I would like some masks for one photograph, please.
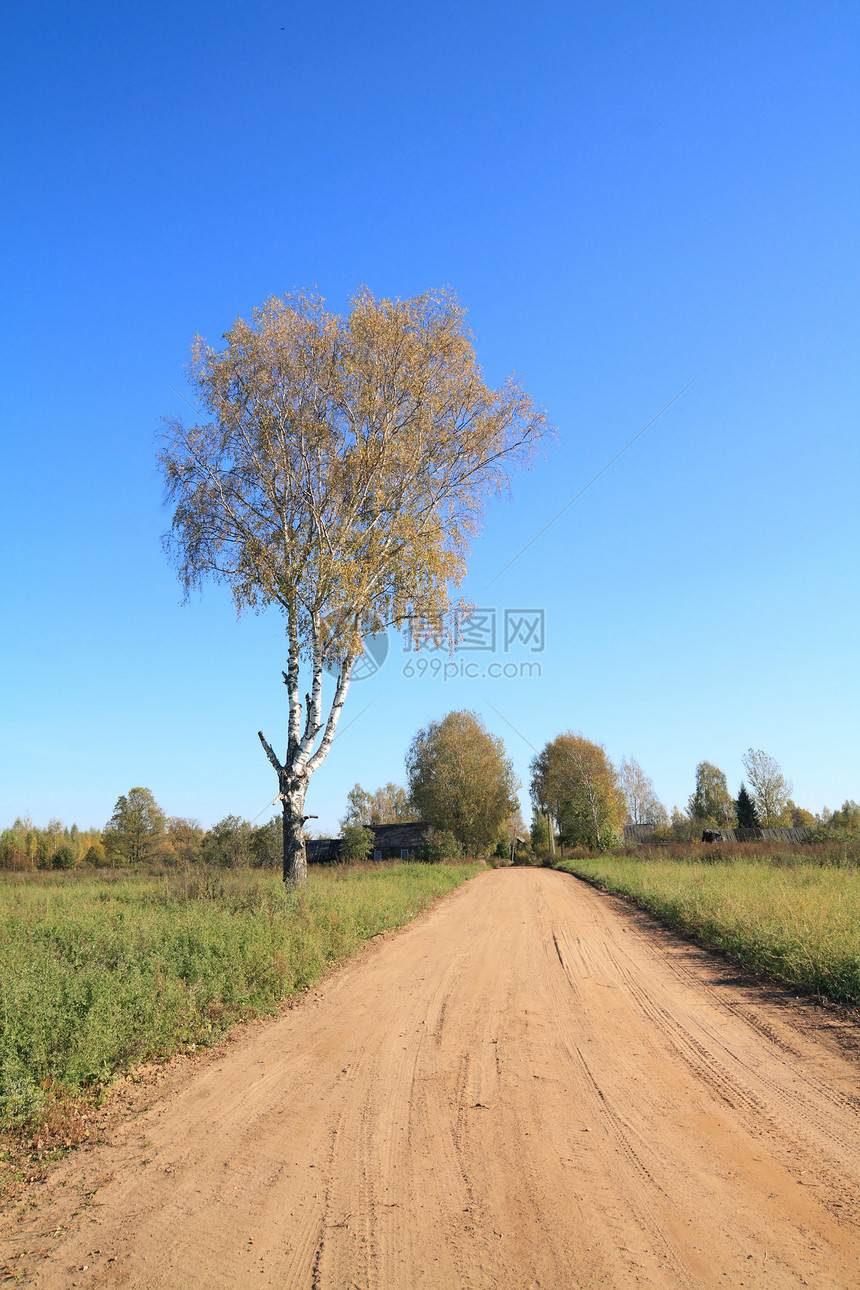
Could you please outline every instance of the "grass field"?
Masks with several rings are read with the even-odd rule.
[[[657,851],[647,858],[602,856],[568,860],[558,866],[597,881],[610,890],[634,897],[638,904],[728,954],[739,963],[835,1001],[860,1005],[860,867],[823,865],[808,857],[788,855],[764,858],[661,859]]]
[[[0,1128],[23,1130],[45,1121],[52,1108],[105,1086],[114,1075],[141,1062],[216,1042],[235,1020],[276,1010],[280,1003],[314,983],[327,968],[351,955],[372,935],[406,922],[438,897],[477,873],[476,865],[402,864],[313,871],[306,891],[288,891],[272,871],[201,871],[163,876],[108,871],[0,876]]]

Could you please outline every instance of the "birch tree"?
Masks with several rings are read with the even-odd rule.
[[[562,842],[601,851],[615,844],[623,824],[626,806],[616,771],[602,746],[570,731],[556,737],[531,761],[531,797],[536,812],[549,815],[556,823]]]
[[[416,817],[408,798],[407,790],[402,786],[389,782],[372,793],[365,790],[357,782],[347,796],[347,809],[340,822],[341,829],[357,826],[372,826],[400,822],[414,822]]]
[[[721,828],[733,827],[735,818],[735,805],[729,794],[725,773],[709,761],[701,761],[696,768],[696,786],[695,791],[688,800],[688,815],[695,824],[715,825]]]
[[[288,717],[282,757],[260,731],[258,736],[277,777],[283,816],[284,878],[293,884],[305,881],[304,810],[308,782],[330,750],[364,636],[410,620],[439,642],[453,621],[451,597],[465,575],[465,560],[488,496],[506,487],[512,467],[526,464],[549,426],[513,377],[497,390],[486,386],[462,309],[450,291],[431,292],[407,301],[378,299],[362,288],[343,317],[328,313],[321,299],[308,292],[273,298],[230,328],[219,351],[196,337],[188,375],[204,419],[189,427],[179,418],[167,421],[160,460],[173,517],[165,543],[187,594],[210,578],[229,586],[238,612],[276,607],[285,618]],[[324,702],[322,677],[327,668],[336,675],[333,697]]]
[[[779,826],[787,806],[794,786],[785,776],[774,758],[762,750],[750,748],[742,758],[742,762],[751,786],[757,816],[762,825],[769,828]]]
[[[657,796],[651,779],[645,773],[635,758],[621,760],[619,771],[619,783],[627,805],[627,823],[635,825],[661,825],[668,821],[667,811]]]

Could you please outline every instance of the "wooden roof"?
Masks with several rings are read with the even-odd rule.
[[[431,831],[431,827],[425,823],[397,823],[371,826],[374,836],[374,845],[377,849],[388,848],[410,849],[423,846],[428,842]]]

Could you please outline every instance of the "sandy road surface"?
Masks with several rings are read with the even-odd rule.
[[[38,1215],[48,1257],[33,1264],[35,1285],[57,1287],[272,1287],[307,1290],[537,1290],[603,1287],[860,1287],[860,1060],[844,1047],[852,1028],[812,1007],[738,981],[726,965],[656,929],[651,921],[563,873],[503,869],[482,874],[404,931],[383,940],[327,980],[312,1001],[275,1021],[250,1029],[207,1061],[156,1090],[143,1116],[119,1128],[110,1144],[64,1162]],[[82,1188],[94,1195],[65,1233],[46,1239],[45,1228]]]

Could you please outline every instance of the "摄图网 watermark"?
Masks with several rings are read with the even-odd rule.
[[[518,646],[533,654],[544,652],[546,636],[546,614],[543,608],[512,608],[480,607],[467,610],[456,621],[457,641],[454,654],[477,652],[495,653],[500,651],[506,654]],[[433,637],[432,625],[424,621],[409,625],[404,637],[404,652],[412,652],[427,647],[426,642]]]
[[[410,622],[404,632],[403,653],[411,656],[401,665],[401,673],[406,679],[455,680],[506,680],[539,679],[543,673],[541,663],[534,658],[512,657],[525,654],[531,656],[542,654],[546,647],[546,611],[542,608],[515,608],[479,607],[464,612],[455,620],[456,643],[450,651],[434,642],[445,634],[426,621]],[[388,632],[384,630],[365,637],[362,655],[355,662],[351,676],[353,682],[363,681],[378,674],[386,664],[392,649]],[[477,654],[496,655],[494,659],[475,660]],[[336,676],[339,668],[333,665],[326,669]]]

